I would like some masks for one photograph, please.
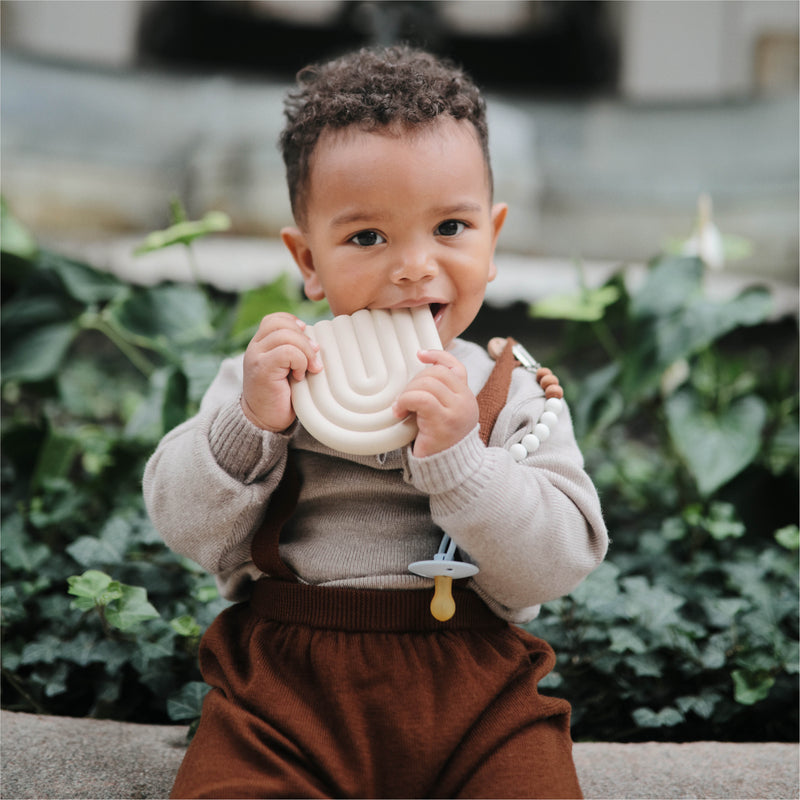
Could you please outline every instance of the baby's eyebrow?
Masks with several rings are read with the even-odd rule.
[[[483,210],[483,206],[478,203],[468,201],[465,202],[431,209],[431,214],[435,216],[445,217],[456,216],[469,213],[479,213]]]
[[[352,211],[346,211],[333,217],[330,222],[330,227],[350,226],[357,223],[374,224],[382,219],[382,215],[361,210],[354,210]]]
[[[331,219],[330,224],[331,228],[350,226],[357,224],[372,225],[379,224],[385,220],[387,215],[377,211],[372,212],[362,209],[346,210]],[[479,202],[465,201],[431,208],[428,213],[431,217],[444,219],[464,214],[479,213],[483,211],[483,207]]]

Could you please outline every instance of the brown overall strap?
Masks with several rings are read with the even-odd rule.
[[[512,351],[515,340],[508,338],[505,346],[497,360],[489,377],[477,396],[479,410],[480,436],[484,444],[488,446],[489,439],[499,414],[506,402],[513,371],[520,363],[515,357]]]
[[[279,541],[282,528],[295,511],[302,483],[302,479],[289,450],[288,458],[283,476],[270,498],[263,521],[254,536],[251,547],[251,556],[255,565],[263,572],[274,579],[297,582],[297,577],[282,560],[279,553]]]
[[[251,553],[254,564],[264,573],[277,580],[297,582],[297,576],[283,563],[279,553],[279,541],[281,530],[294,512],[299,496],[302,480],[289,451],[284,475],[269,501],[263,521],[254,536],[251,547]],[[513,370],[519,364],[512,352],[514,340],[509,338],[485,384],[477,396],[479,408],[480,438],[487,446],[493,428],[499,414],[505,404]]]

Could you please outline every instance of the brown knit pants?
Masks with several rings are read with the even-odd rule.
[[[554,666],[554,651],[544,642],[496,618],[472,591],[456,588],[457,615],[447,623],[436,622],[429,613],[430,591],[380,591],[314,587],[265,579],[257,583],[252,601],[229,608],[210,627],[201,644],[201,669],[212,689],[205,701],[199,729],[188,750],[172,791],[173,798],[393,798],[581,798],[571,754],[568,702],[539,695],[536,683]]]

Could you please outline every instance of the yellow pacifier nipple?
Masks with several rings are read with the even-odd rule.
[[[434,595],[430,605],[432,615],[438,620],[443,622],[449,620],[455,613],[456,606],[452,594],[452,578],[447,575],[436,575],[434,578]]]
[[[437,621],[446,622],[455,615],[456,606],[452,593],[452,580],[470,577],[478,573],[479,569],[476,565],[466,562],[454,560],[456,545],[446,533],[442,539],[439,550],[432,560],[415,562],[409,565],[409,570],[415,574],[434,579],[434,595],[430,605],[431,614]]]

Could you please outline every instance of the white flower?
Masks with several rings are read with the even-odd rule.
[[[698,200],[698,217],[696,225],[691,237],[684,244],[682,250],[683,255],[699,257],[710,269],[719,270],[723,268],[725,263],[725,255],[723,238],[719,230],[712,220],[712,205],[710,196],[706,194],[701,194]]]

